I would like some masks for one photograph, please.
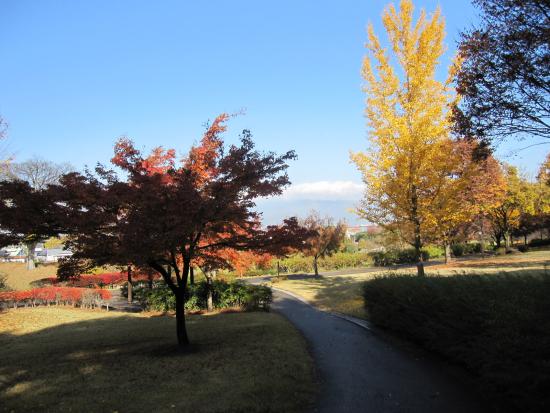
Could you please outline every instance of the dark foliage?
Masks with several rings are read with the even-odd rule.
[[[267,311],[272,300],[272,292],[269,287],[263,286],[249,285],[237,282],[228,283],[221,280],[215,280],[212,284],[213,302],[214,308],[221,309],[238,307],[248,311],[264,310]],[[175,298],[173,294],[165,284],[161,283],[155,283],[154,288],[150,289],[146,284],[142,283],[136,285],[133,291],[134,297],[147,309],[157,311],[175,311]],[[186,292],[186,298],[185,309],[189,311],[198,311],[207,309],[207,301],[209,288],[206,280],[189,286]],[[127,294],[127,289],[125,285],[122,289],[123,296]]]
[[[546,246],[550,245],[550,239],[533,239],[529,242],[529,246],[533,247],[537,247]]]
[[[546,0],[473,0],[481,13],[481,22],[478,27],[464,33],[460,46],[460,52],[465,59],[458,77],[458,92],[464,96],[463,105],[455,114],[456,126],[460,135],[481,137],[488,141],[512,135],[522,138],[527,137],[550,138],[550,2]]]
[[[395,250],[389,250],[385,252],[376,252],[369,254],[372,256],[375,266],[388,266],[402,264],[412,264],[417,262],[417,257],[416,252],[414,248],[407,248],[409,249]],[[422,258],[425,262],[430,258],[429,254],[426,250],[422,250]]]
[[[64,225],[61,212],[62,208],[56,203],[56,193],[53,187],[37,189],[32,188],[29,183],[20,180],[0,181],[0,247],[15,244],[36,242],[57,235],[63,231]]]
[[[443,355],[454,361],[463,365],[477,377],[484,391],[492,395],[495,402],[500,405],[502,411],[542,412],[550,410],[550,363],[550,300],[550,275],[540,277],[528,276],[488,276],[416,277],[401,275],[393,275],[366,282],[364,289],[365,301],[371,320],[377,324]]]

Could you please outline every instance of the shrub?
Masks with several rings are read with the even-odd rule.
[[[529,251],[529,246],[527,245],[519,245],[517,248],[520,252],[524,253]]]
[[[358,248],[357,245],[353,244],[347,244],[346,246],[345,244],[344,252],[347,253],[354,253],[358,252]]]
[[[234,282],[228,283],[221,280],[215,280],[212,285],[213,291],[213,304],[214,308],[221,309],[235,307],[240,307],[248,311],[252,311],[262,309],[267,311],[272,300],[272,292],[269,287],[243,284],[239,282]],[[141,303],[145,308],[155,311],[175,311],[175,297],[171,290],[163,283],[157,283],[152,290],[142,285],[137,285],[133,291],[135,299]],[[207,302],[208,290],[206,280],[187,286],[185,309],[188,311],[197,311],[207,309]]]
[[[416,263],[416,253],[414,248],[407,248],[409,249],[395,250],[389,250],[385,252],[376,252],[370,254],[376,266],[386,266],[402,264],[409,264]],[[429,252],[425,250],[422,250],[422,254],[423,260],[427,261],[429,258]]]
[[[451,245],[451,251],[454,257],[459,257],[465,255],[481,253],[482,247],[479,242],[469,242],[465,243],[455,243]]]
[[[311,257],[305,257],[301,254],[297,254],[281,260],[280,264],[282,272],[292,273],[305,272],[309,272],[313,271],[313,265]]]
[[[533,247],[547,246],[550,245],[550,238],[548,239],[532,239],[529,243],[530,246]]]
[[[464,244],[458,243],[456,244],[452,244],[451,247],[451,251],[454,257],[459,257],[463,256],[466,248],[465,248]]]
[[[342,252],[338,252],[330,256],[324,258],[319,261],[319,267],[326,270],[336,270],[348,268],[365,267],[372,265],[372,259],[368,253],[356,253]]]
[[[506,411],[547,411],[550,406],[550,395],[546,389],[550,388],[550,376],[548,372],[550,337],[550,276],[475,275],[446,277],[419,277],[403,275],[392,275],[365,282],[364,297],[371,321],[398,334],[410,339],[463,365],[477,376],[482,388],[506,405]]]
[[[424,246],[423,251],[426,255],[427,259],[438,258],[443,257],[445,253],[444,249],[442,247],[434,245],[429,245],[425,247]]]
[[[507,254],[507,251],[505,247],[500,247],[495,249],[495,254],[498,255],[503,255]]]
[[[364,267],[371,266],[373,262],[371,255],[369,253],[361,252],[338,252],[334,254],[318,260],[318,264],[320,269],[329,271],[350,268]],[[281,272],[289,273],[312,272],[313,270],[313,257],[306,257],[300,254],[296,254],[280,261]],[[274,269],[276,274],[276,266]]]
[[[83,307],[100,307],[105,304],[104,301],[111,298],[111,292],[101,289],[93,289],[70,287],[58,287],[50,286],[48,287],[36,288],[24,291],[13,291],[0,293],[0,303],[6,306],[10,305],[16,308],[20,305],[29,306],[59,304],[76,306],[79,305]]]

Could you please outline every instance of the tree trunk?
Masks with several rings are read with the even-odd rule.
[[[314,272],[315,276],[319,276],[318,267],[318,257],[316,256],[314,256],[313,267],[314,265]]]
[[[524,245],[525,245],[529,244],[527,242],[527,234],[524,234]]]
[[[452,259],[451,254],[451,249],[450,244],[446,243],[444,247],[445,251],[445,264],[449,263]]]
[[[510,235],[507,231],[504,235],[505,247],[507,252],[510,248]]]
[[[422,254],[422,243],[420,221],[418,214],[418,198],[416,186],[413,183],[412,187],[411,200],[412,207],[411,214],[412,221],[414,225],[414,243],[415,253],[417,260],[417,276],[423,276],[425,275],[423,259]]]
[[[185,302],[183,289],[180,286],[175,294],[176,298],[176,315],[177,331],[177,335],[178,345],[181,347],[185,347],[189,345],[189,341],[186,329],[185,318],[185,314],[184,310]]]
[[[502,234],[500,233],[495,233],[494,236],[495,241],[497,249],[501,247],[502,239]]]
[[[277,275],[279,278],[280,274],[280,263],[278,259],[277,264]]]
[[[194,285],[195,281],[194,276],[194,267],[190,267],[189,274],[190,272],[190,285]]]
[[[212,273],[210,272],[209,271],[206,277],[207,279],[207,311],[212,313],[213,309],[213,284]]]
[[[480,219],[480,229],[479,233],[480,237],[479,241],[480,243],[480,253],[483,254],[484,252],[484,238],[483,225],[483,221],[484,220]]]
[[[132,273],[131,266],[128,266],[127,269],[127,295],[128,303],[130,303],[131,304],[133,300],[133,292],[132,277]]]
[[[34,259],[35,261],[35,256],[36,242],[32,242],[27,244],[27,267],[26,265],[27,270],[34,270],[35,268],[35,264]]]

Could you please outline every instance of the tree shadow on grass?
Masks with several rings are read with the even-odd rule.
[[[290,347],[289,354],[299,359],[295,352],[305,351],[300,342],[301,337],[285,322],[270,313],[219,314],[207,317],[194,316],[188,317],[189,335],[195,344],[187,351],[180,351],[176,343],[174,317],[159,317],[151,318],[126,316],[108,317],[59,325],[22,335],[0,333],[0,403],[6,411],[83,411],[92,412],[119,411],[130,412],[153,411],[224,411],[224,408],[251,411],[261,411],[278,398],[282,399],[289,382],[283,375],[294,377],[296,382],[291,384],[304,392],[297,402],[288,400],[281,408],[292,411],[311,395],[309,372],[287,361],[284,353],[272,354],[268,346],[286,339]],[[255,389],[268,390],[264,401],[248,397]],[[262,358],[262,350],[267,358]]]

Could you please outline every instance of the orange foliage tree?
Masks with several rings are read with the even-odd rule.
[[[113,163],[126,172],[127,176],[121,180],[116,172],[100,167],[96,168],[96,174],[83,174],[74,173],[64,176],[58,188],[57,204],[63,207],[63,218],[69,238],[67,244],[74,252],[73,258],[61,264],[58,273],[62,277],[81,272],[93,265],[132,263],[138,267],[148,266],[160,274],[176,298],[176,325],[178,343],[184,347],[189,342],[185,324],[184,307],[191,267],[198,264],[207,265],[213,268],[230,264],[220,251],[228,249],[277,253],[302,242],[309,234],[294,218],[285,220],[281,225],[264,228],[260,225],[260,214],[254,211],[254,199],[280,194],[289,181],[286,171],[288,161],[296,158],[293,151],[281,155],[256,151],[249,131],[243,131],[239,145],[225,146],[221,137],[228,115],[219,116],[209,127],[198,145],[193,147],[183,159],[175,160],[175,151],[156,148],[150,156],[143,157],[128,138],[117,142]]]

